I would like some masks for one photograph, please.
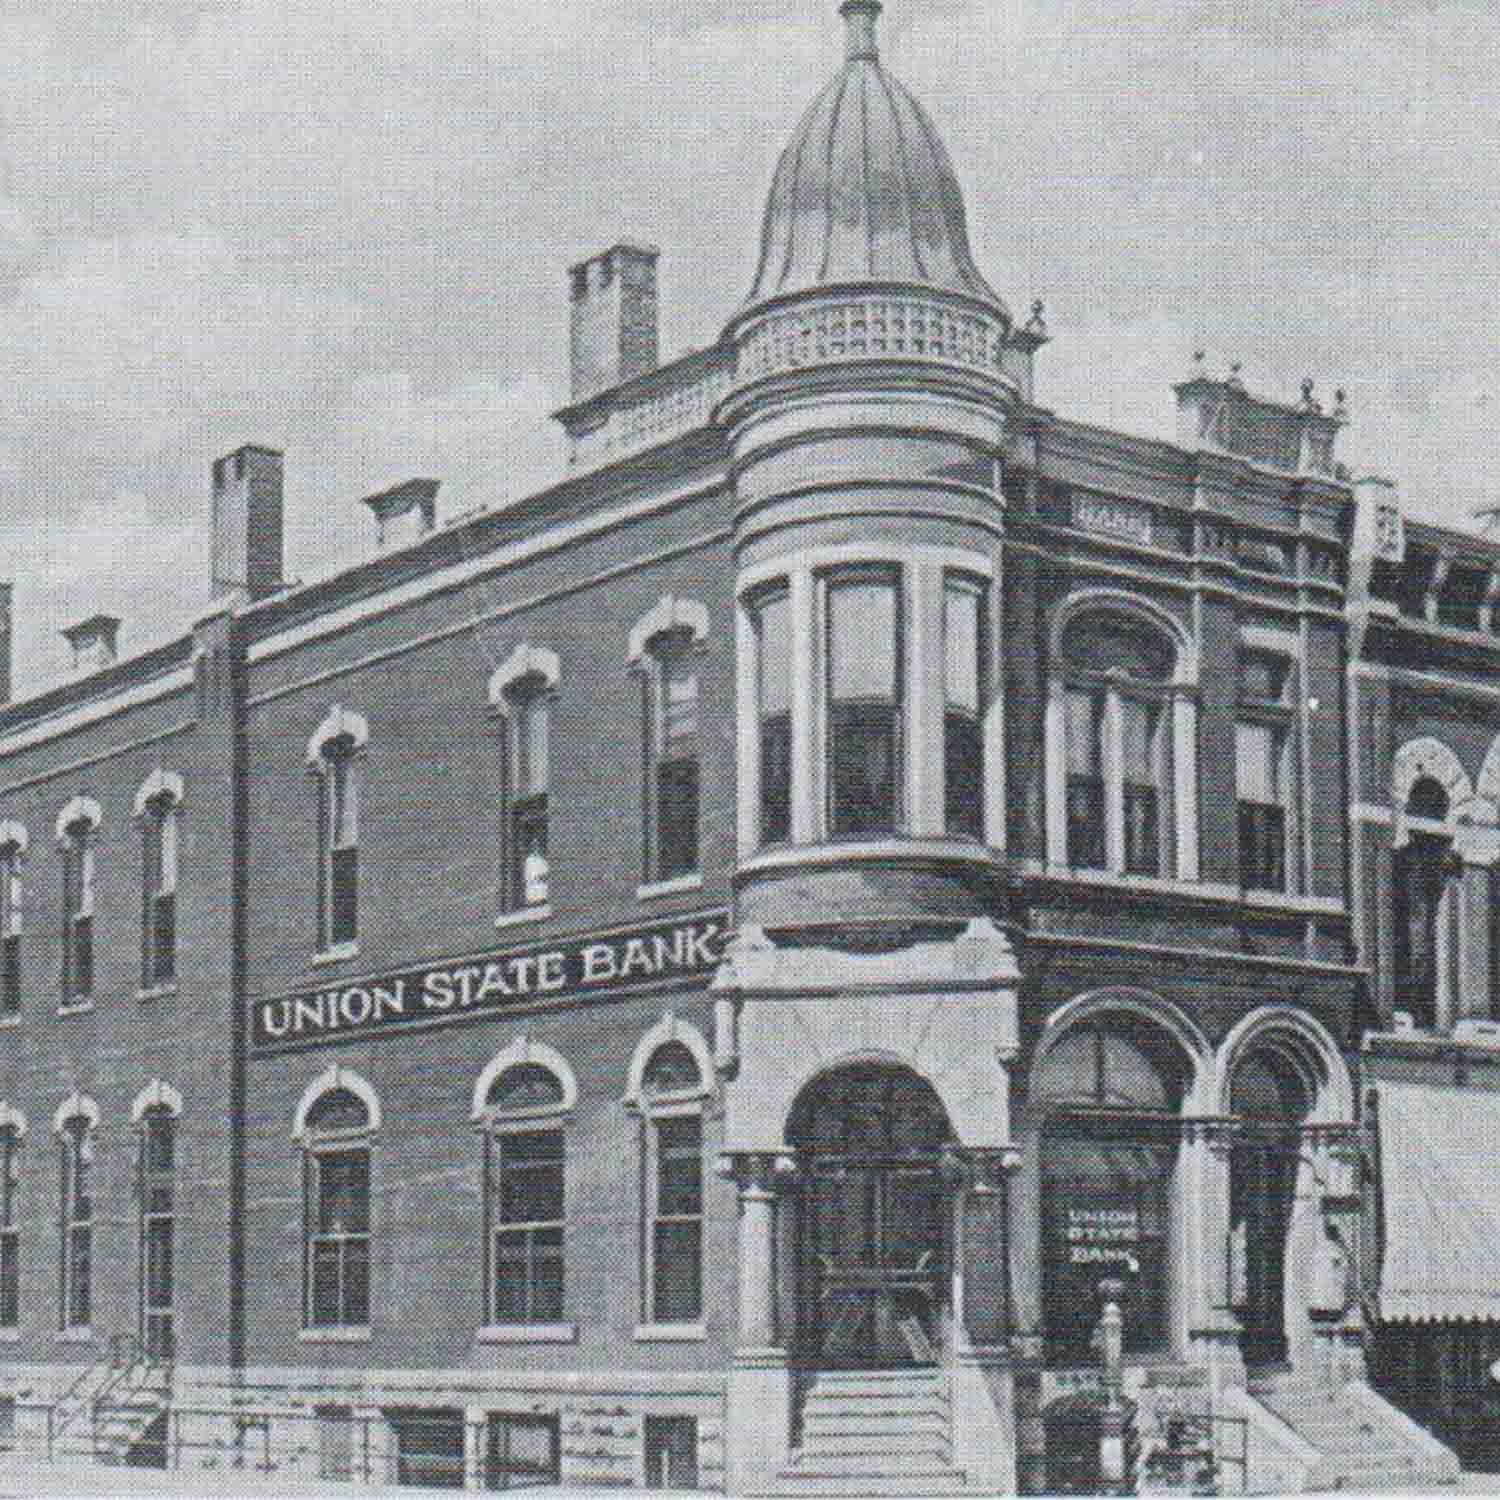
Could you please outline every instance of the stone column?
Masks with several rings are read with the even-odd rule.
[[[786,1350],[780,1345],[777,1311],[777,1157],[767,1153],[736,1153],[725,1158],[727,1171],[739,1185],[738,1262],[738,1335],[727,1388],[726,1477],[730,1493],[746,1493],[767,1488],[788,1460],[791,1424],[791,1374]]]
[[[1201,1231],[1198,1267],[1183,1267],[1186,1277],[1201,1277],[1199,1294],[1190,1310],[1189,1359],[1207,1364],[1212,1393],[1245,1385],[1245,1370],[1240,1344],[1241,1324],[1231,1304],[1234,1291],[1230,1284],[1230,1188],[1233,1129],[1223,1126],[1203,1126],[1193,1130],[1183,1144],[1184,1166],[1194,1171],[1197,1179],[1196,1208]],[[1189,1197],[1183,1205],[1191,1213],[1194,1206]]]
[[[950,1388],[951,1435],[954,1466],[966,1470],[971,1484],[987,1493],[1014,1494],[1017,1486],[1015,1390],[1009,1341],[1007,1212],[1009,1175],[1019,1162],[1019,1153],[1008,1149],[970,1152],[964,1170],[957,1174],[954,1194],[955,1240],[953,1283],[954,1338]]]

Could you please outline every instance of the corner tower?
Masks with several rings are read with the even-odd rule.
[[[884,1493],[1015,1490],[1013,1402],[1004,1336],[1002,1181],[1011,1163],[1008,1062],[1017,1052],[1017,968],[1007,937],[991,920],[1001,906],[1006,804],[1001,680],[1002,449],[1026,399],[1038,327],[1019,330],[970,253],[962,192],[930,118],[877,57],[878,0],[843,0],[847,57],[806,112],[778,164],[765,211],[755,284],[726,329],[735,371],[716,411],[731,450],[738,620],[737,937],[718,979],[720,1060],[726,1072],[725,1165],[740,1184],[738,1339],[729,1381],[728,1480],[734,1492],[786,1492],[815,1482],[858,1494],[878,1470]],[[892,1378],[921,1410],[920,1431],[893,1425],[879,1380]],[[863,1197],[838,1199],[839,1184],[859,1178]],[[848,1431],[870,1435],[861,1453],[848,1452]]]
[[[1008,422],[1029,393],[1029,364],[1040,334],[1015,327],[1008,308],[977,269],[969,245],[963,197],[948,156],[927,113],[879,61],[875,32],[879,0],[845,0],[846,62],[805,113],[777,166],[763,220],[759,262],[750,295],[728,325],[737,371],[719,411],[733,454],[743,647],[739,835],[744,920],[784,924],[792,909],[805,918],[808,860],[867,872],[850,887],[844,875],[819,884],[835,902],[825,921],[975,915],[976,889],[1005,838],[1001,708],[995,678],[1003,517],[1000,462]],[[931,911],[911,911],[909,871],[894,877],[900,896],[885,895],[894,865],[919,862]],[[798,870],[790,897],[783,876]]]

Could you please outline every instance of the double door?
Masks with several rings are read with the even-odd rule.
[[[887,1156],[818,1156],[813,1159],[803,1187],[799,1262],[803,1356],[823,1368],[926,1366],[939,1362],[948,1262],[945,1206],[947,1199],[935,1152]]]

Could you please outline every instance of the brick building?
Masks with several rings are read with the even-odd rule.
[[[0,712],[0,1183],[0,1369],[18,1440],[46,1409],[56,1437],[138,1460],[499,1485],[537,1477],[799,1492],[1055,1489],[1095,1483],[1100,1279],[1120,1279],[1126,1385],[1144,1442],[1170,1449],[1188,1425],[1217,1454],[1225,1487],[1278,1488],[1451,1471],[1452,1457],[1365,1384],[1366,1304],[1385,1255],[1360,1078],[1373,1059],[1410,1052],[1378,935],[1394,890],[1373,828],[1457,840],[1458,782],[1392,819],[1381,779],[1403,677],[1366,725],[1367,660],[1394,626],[1369,587],[1366,503],[1334,460],[1343,404],[1269,401],[1198,368],[1177,387],[1178,441],[1154,442],[1068,420],[1033,399],[1043,309],[1019,321],[974,264],[959,185],[930,119],[877,59],[876,0],[844,0],[848,60],[796,127],[771,186],[755,283],[714,346],[658,363],[655,250],[624,242],[572,268],[568,477],[522,502],[437,525],[438,481],[419,477],[368,498],[380,550],[317,585],[281,578],[281,455],[247,446],[214,465],[212,598],[191,634],[147,656],[114,660],[112,620],[81,622],[73,681]],[[1472,936],[1448,986],[1412,1024],[1425,1033],[1489,1005],[1490,976]]]

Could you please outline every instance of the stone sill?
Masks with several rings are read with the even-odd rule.
[[[368,1342],[372,1337],[370,1325],[334,1325],[336,1326],[304,1328],[298,1331],[299,1341],[306,1343],[319,1343]]]
[[[137,992],[137,1000],[147,1002],[161,998],[169,997],[178,993],[178,984],[176,979],[152,986],[140,988]]]
[[[549,903],[540,903],[517,908],[499,915],[494,920],[494,927],[505,928],[541,921],[551,917],[552,909]]]
[[[55,1335],[55,1341],[62,1343],[93,1343],[94,1337],[91,1326],[83,1326],[58,1330]]]
[[[513,1343],[576,1343],[578,1335],[577,1323],[569,1322],[557,1323],[527,1324],[496,1324],[486,1325],[477,1329],[476,1340],[480,1343],[508,1344]]]
[[[336,945],[316,952],[309,961],[315,966],[327,965],[347,960],[358,956],[360,950],[358,942],[354,941]]]
[[[686,1342],[703,1341],[707,1339],[706,1325],[702,1322],[690,1323],[643,1323],[635,1327],[633,1336],[636,1342]]]
[[[58,1016],[69,1016],[88,1013],[93,1011],[95,1005],[91,997],[77,1002],[59,1004],[56,1012]]]
[[[641,884],[637,887],[636,894],[638,900],[650,900],[682,893],[702,890],[704,882],[700,872],[692,872],[680,876]]]

